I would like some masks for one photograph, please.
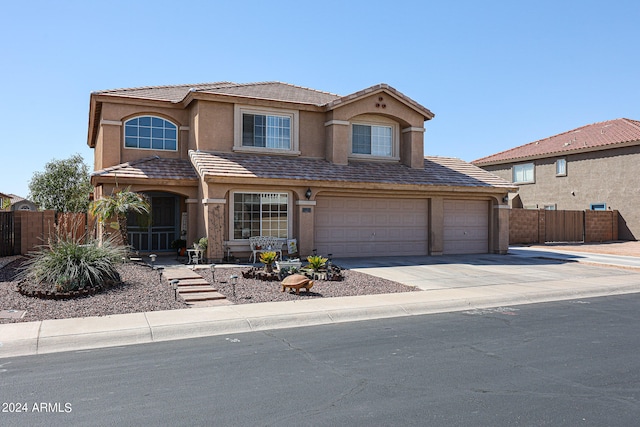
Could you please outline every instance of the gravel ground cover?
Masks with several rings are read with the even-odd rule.
[[[24,259],[19,257],[4,265],[0,264],[0,310],[25,310],[26,314],[21,319],[12,319],[0,318],[0,323],[11,323],[66,318],[73,318],[189,308],[180,298],[175,302],[173,291],[165,278],[160,280],[158,272],[145,265],[130,263],[118,267],[123,284],[94,295],[66,300],[41,299],[22,295],[16,290],[18,269]],[[309,293],[302,291],[299,296],[292,292],[282,292],[281,282],[268,282],[252,279],[244,279],[241,273],[249,268],[225,267],[216,269],[216,278],[219,282],[213,282],[211,271],[207,269],[195,270],[214,286],[233,303],[238,304],[294,300],[416,291],[418,289],[387,280],[348,270],[344,272],[345,280],[339,282],[325,281],[316,281]],[[230,284],[220,282],[234,274],[239,277],[235,292]]]

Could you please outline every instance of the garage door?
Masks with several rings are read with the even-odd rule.
[[[315,239],[318,254],[326,255],[331,252],[334,257],[395,256],[427,255],[427,228],[428,220],[426,200],[410,199],[398,199],[318,197],[317,201],[315,222],[316,226]]]
[[[451,200],[444,200],[444,243],[443,254],[461,254],[484,253],[488,253],[488,246],[489,206],[487,201]]]

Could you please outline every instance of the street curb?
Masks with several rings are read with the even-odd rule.
[[[323,325],[367,320],[463,311],[503,306],[508,306],[635,293],[640,293],[640,284],[594,286],[586,289],[569,288],[553,290],[538,290],[534,292],[506,292],[500,285],[466,289],[453,289],[324,299],[210,307],[70,319],[61,319],[0,325],[0,358],[82,350],[184,339],[308,326]]]

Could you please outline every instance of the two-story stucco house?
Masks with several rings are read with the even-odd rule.
[[[208,237],[208,258],[221,259],[228,253],[245,258],[249,252],[248,237],[264,235],[296,240],[301,257],[316,252],[337,257],[430,255],[464,253],[505,253],[508,247],[508,217],[503,200],[515,187],[503,179],[458,159],[424,156],[424,123],[435,116],[428,109],[384,83],[344,96],[278,82],[241,84],[220,82],[216,83],[108,90],[91,93],[88,144],[95,152],[95,171],[92,176],[96,199],[110,194],[116,186],[148,194],[152,204],[153,218],[151,226],[139,226],[132,217],[129,230],[132,244],[140,251],[167,251],[172,241],[182,235],[190,245],[202,236]]]
[[[474,164],[519,186],[519,190],[509,203],[516,208],[575,210],[618,210],[620,217],[618,235],[621,240],[637,240],[640,235],[640,179],[636,171],[640,162],[640,121],[622,118],[588,125],[473,161]]]

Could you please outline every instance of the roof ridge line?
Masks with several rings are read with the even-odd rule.
[[[151,85],[135,87],[126,87],[109,89],[92,91],[91,93],[96,94],[109,93],[119,91],[130,91],[146,89],[155,89],[178,88],[188,88],[196,86],[203,86],[219,84],[232,84],[233,82],[222,81],[220,82],[211,82],[192,84],[185,84],[163,85]]]

